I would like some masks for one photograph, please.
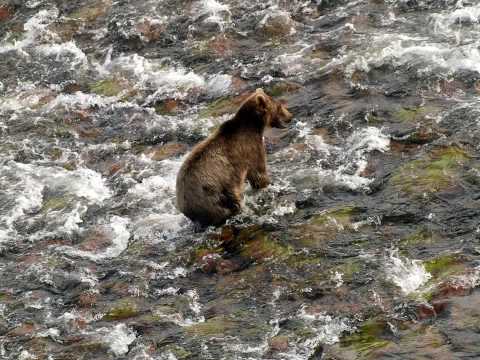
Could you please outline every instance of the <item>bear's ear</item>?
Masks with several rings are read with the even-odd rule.
[[[256,101],[257,109],[258,109],[263,112],[265,112],[267,108],[267,100],[264,94],[261,93],[257,91],[255,99]]]

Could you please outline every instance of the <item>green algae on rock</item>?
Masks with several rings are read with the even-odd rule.
[[[296,240],[295,242],[303,246],[316,248],[321,247],[330,239],[335,238],[339,233],[346,232],[356,232],[360,223],[355,223],[355,216],[362,214],[362,209],[354,206],[347,206],[327,210],[311,218],[309,222],[303,225],[296,226],[293,230]]]
[[[263,261],[272,258],[276,260],[287,257],[292,254],[292,249],[288,246],[283,245],[271,237],[273,236],[262,230],[246,229],[239,234],[239,240],[244,244],[240,252],[241,256],[257,261]]]
[[[350,348],[363,357],[361,358],[370,359],[376,359],[374,352],[379,349],[386,347],[391,343],[391,331],[387,322],[382,319],[371,319],[361,325],[358,331],[341,339],[340,344],[340,348]]]
[[[140,313],[137,303],[132,299],[124,299],[126,300],[121,300],[114,304],[107,312],[102,319],[109,321],[114,321],[121,320],[138,316]]]
[[[301,89],[301,85],[291,82],[279,82],[266,89],[266,91],[270,96],[275,97],[279,97],[281,96],[299,91]]]
[[[402,108],[393,114],[394,119],[401,122],[409,122],[414,123],[421,122],[419,123],[429,122],[429,118],[434,117],[438,112],[440,110],[432,106],[421,106],[423,107],[409,108]]]
[[[219,316],[207,320],[207,321],[194,324],[185,328],[188,334],[203,337],[220,336],[224,336],[231,332],[236,328],[237,324],[234,320],[223,316]]]
[[[466,267],[462,258],[462,254],[446,254],[424,262],[425,269],[432,275],[433,279],[437,279],[451,275],[460,273],[464,271]]]
[[[244,94],[236,97],[227,97],[221,98],[210,103],[207,107],[200,111],[200,118],[213,117],[217,117],[222,116],[228,114],[234,114],[238,109],[238,108],[246,98],[247,98],[248,94]]]
[[[420,227],[419,229],[409,235],[405,237],[400,240],[399,244],[402,248],[406,248],[418,246],[424,246],[435,242],[439,240],[439,236],[432,231],[425,227]]]
[[[116,96],[122,92],[125,88],[125,81],[113,78],[109,79],[101,80],[95,83],[90,86],[90,91],[98,95],[107,96]]]
[[[432,194],[446,189],[458,183],[461,178],[461,169],[471,158],[469,154],[464,150],[457,146],[449,146],[435,149],[424,158],[407,163],[399,168],[391,178],[391,182],[395,187],[408,194],[415,197],[422,197],[426,194]]]
[[[94,22],[99,18],[106,15],[110,9],[112,5],[112,0],[99,0],[91,4],[86,5],[78,8],[69,14],[68,16],[73,19],[79,20],[85,22]]]

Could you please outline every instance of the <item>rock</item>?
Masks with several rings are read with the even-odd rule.
[[[161,39],[162,35],[165,30],[165,25],[158,21],[153,21],[145,17],[141,22],[137,23],[136,29],[141,36],[141,39],[147,42],[153,42]]]
[[[431,244],[439,240],[439,236],[432,231],[425,227],[420,227],[420,228],[406,237],[402,238],[398,244],[403,248],[408,248],[418,246],[423,246]]]
[[[234,260],[222,260],[216,264],[216,271],[221,275],[225,275],[241,269],[241,264]]]
[[[208,41],[207,45],[208,52],[215,57],[219,57],[223,58],[225,57],[229,57],[233,55],[234,45],[234,41],[224,34],[215,36],[210,40]]]
[[[402,108],[394,113],[393,116],[394,119],[400,122],[415,123],[425,123],[430,122],[429,120],[434,119],[439,111],[439,109],[429,106],[421,107],[412,108],[406,107]]]
[[[118,78],[113,78],[109,79],[101,80],[95,83],[90,86],[90,91],[96,94],[104,96],[109,96],[109,97],[118,95],[129,87],[128,81],[124,79]]]
[[[236,324],[233,320],[222,316],[218,316],[207,320],[206,322],[194,324],[185,328],[187,334],[194,335],[202,337],[225,336],[229,333],[235,328]]]
[[[388,345],[392,341],[388,340],[391,333],[388,323],[382,319],[371,319],[366,322],[354,333],[341,339],[340,343],[341,347],[349,347],[364,358],[368,358],[371,353]]]
[[[287,336],[275,336],[269,340],[269,348],[270,352],[284,352],[288,351],[289,345],[289,341]]]
[[[97,228],[90,231],[84,241],[83,240],[79,247],[81,250],[93,252],[99,252],[107,248],[112,245],[112,240],[110,234],[101,228]]]
[[[96,0],[94,2],[79,8],[68,14],[70,18],[84,22],[94,22],[101,17],[105,16],[110,11],[112,4],[112,0]]]
[[[7,336],[12,337],[30,337],[34,335],[38,329],[37,325],[32,323],[25,323],[23,324],[18,326],[13,329],[7,333]]]
[[[284,37],[295,33],[295,23],[291,18],[289,12],[280,11],[276,11],[265,16],[260,23],[259,26],[267,36],[272,37]]]
[[[292,82],[288,82],[286,81],[284,82],[280,82],[275,84],[267,89],[266,91],[270,96],[275,97],[279,97],[283,95],[293,93],[298,91],[303,87],[300,85]]]
[[[79,295],[77,302],[80,307],[86,308],[93,307],[96,305],[97,299],[97,294],[91,291],[85,291]]]
[[[283,245],[273,239],[272,235],[255,226],[241,230],[236,240],[240,243],[243,244],[240,251],[240,255],[245,258],[258,262],[264,261],[271,258],[278,260],[287,257],[293,253],[293,249],[288,246]]]
[[[414,130],[402,136],[392,136],[392,142],[397,142],[403,144],[421,145],[432,142],[440,137],[439,133],[431,127],[420,126]]]
[[[218,254],[214,253],[212,254],[208,254],[203,256],[200,262],[200,268],[203,272],[208,274],[213,273],[217,271],[217,267],[222,257]]]
[[[49,25],[48,28],[51,31],[57,34],[63,42],[68,42],[74,40],[75,36],[80,32],[81,28],[81,24],[77,21],[73,19],[68,20],[67,18],[62,21],[57,21]]]
[[[167,144],[151,149],[147,152],[148,156],[153,160],[157,161],[161,161],[171,157],[174,157],[184,153],[187,151],[187,147],[185,144],[177,143],[167,143]]]
[[[424,158],[419,160],[415,160],[405,164],[398,169],[391,178],[391,182],[393,186],[410,195],[416,197],[424,197],[424,194],[430,194],[445,190],[450,187],[456,185],[460,179],[460,170],[471,158],[468,152],[457,146],[438,147]]]
[[[167,99],[154,106],[157,114],[162,115],[166,115],[175,113],[179,105],[177,100],[173,99]]]
[[[232,114],[236,112],[245,99],[251,94],[249,92],[233,97],[227,97],[216,100],[210,104],[200,112],[200,117],[204,118],[207,117],[217,117],[228,114]]]
[[[424,262],[425,269],[431,274],[434,279],[443,278],[450,275],[460,273],[465,271],[465,265],[461,255],[457,254],[448,254],[446,255],[440,256],[430,260]]]
[[[332,239],[338,234],[342,232],[353,232],[358,230],[354,225],[354,217],[362,213],[362,209],[352,206],[346,206],[341,208],[328,209],[322,213],[311,218],[306,224],[298,225],[292,228],[293,235],[296,239],[295,242],[301,246],[312,248],[317,248],[325,246],[326,242]]]
[[[10,19],[13,15],[13,10],[10,6],[6,5],[0,5],[0,21],[5,21]]]
[[[114,305],[106,314],[103,318],[103,320],[112,321],[122,320],[138,316],[140,314],[137,303],[129,298],[125,300],[121,300]]]

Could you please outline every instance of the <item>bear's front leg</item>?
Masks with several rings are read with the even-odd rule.
[[[267,187],[270,183],[271,182],[269,177],[267,173],[262,173],[255,171],[251,171],[247,174],[247,178],[252,188],[257,189],[261,189]]]

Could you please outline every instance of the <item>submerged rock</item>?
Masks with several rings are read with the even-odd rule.
[[[102,319],[109,321],[114,321],[126,319],[138,316],[140,313],[138,305],[133,299],[124,299],[126,300],[121,300],[114,304],[107,312]]]
[[[420,197],[442,191],[457,184],[461,178],[461,168],[470,161],[471,157],[466,151],[457,146],[438,147],[432,151],[423,159],[412,161],[400,167],[392,177],[391,182],[394,187],[411,196],[416,197]]]
[[[268,36],[273,37],[282,37],[290,35],[295,33],[295,23],[291,18],[289,13],[281,11],[277,11],[268,14],[262,19],[259,25],[260,29]]]
[[[334,239],[339,234],[345,232],[356,232],[361,223],[355,223],[355,217],[362,213],[362,209],[352,206],[339,207],[341,208],[329,209],[322,213],[311,218],[307,224],[295,226],[291,231],[296,240],[295,241],[296,244],[310,248],[320,248],[325,247],[328,241]]]

